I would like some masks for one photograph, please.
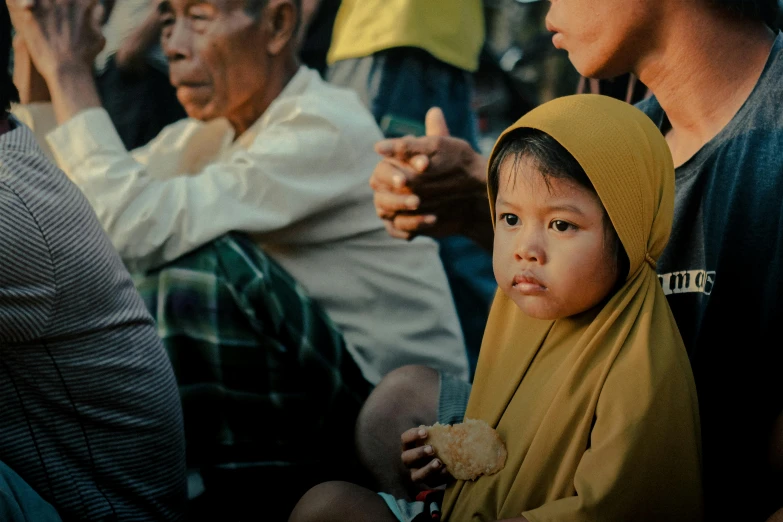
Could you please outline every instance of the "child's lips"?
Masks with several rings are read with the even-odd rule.
[[[546,291],[548,289],[537,279],[530,275],[517,274],[514,278],[511,288],[523,294],[538,294]]]

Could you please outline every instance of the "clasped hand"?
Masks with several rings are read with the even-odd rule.
[[[15,48],[26,48],[30,59],[50,87],[60,74],[91,74],[94,60],[105,44],[101,28],[104,10],[97,0],[6,0],[12,22],[17,34]]]

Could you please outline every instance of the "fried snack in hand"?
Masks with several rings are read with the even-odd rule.
[[[482,420],[467,419],[462,424],[444,425],[437,423],[432,426],[423,426],[427,431],[427,439],[421,443],[431,445],[435,453],[455,479],[462,480],[474,480],[482,475],[491,475],[503,469],[507,456],[507,451],[503,442],[495,430]]]

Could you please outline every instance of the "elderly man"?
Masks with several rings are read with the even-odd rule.
[[[315,71],[299,67],[294,52],[299,3],[292,0],[163,0],[159,5],[165,50],[177,96],[191,118],[168,127],[145,148],[130,153],[124,149],[96,95],[89,67],[102,42],[94,23],[93,2],[86,0],[39,0],[34,10],[14,10],[14,23],[47,87],[59,127],[45,135],[56,161],[85,194],[124,262],[140,276],[138,285],[152,311],[175,368],[182,395],[190,464],[199,467],[298,461],[338,455],[351,444],[355,414],[371,386],[392,369],[408,363],[431,364],[458,379],[467,379],[467,362],[457,317],[434,241],[426,239],[404,244],[389,238],[374,209],[367,176],[377,162],[372,147],[382,134],[354,94],[325,84]],[[36,126],[35,113],[50,107],[37,105],[18,109]]]
[[[781,354],[777,339],[783,314],[783,236],[781,202],[783,195],[783,122],[781,80],[783,76],[783,36],[769,29],[775,18],[778,0],[636,0],[630,9],[626,0],[552,0],[547,20],[555,46],[567,50],[574,66],[586,77],[608,78],[632,71],[656,96],[639,105],[659,126],[669,143],[677,173],[675,218],[672,237],[656,269],[690,355],[699,396],[702,429],[706,519],[761,521],[783,505],[783,395],[780,391]],[[376,206],[398,235],[441,234],[463,230],[485,245],[491,244],[492,230],[486,203],[486,162],[461,140],[442,138],[386,140],[377,149],[388,158],[373,172]],[[360,447],[373,458],[375,472],[390,488],[399,483],[399,434],[409,427],[437,420],[439,384],[437,372],[421,368],[405,368],[389,376],[373,393],[360,417]],[[412,193],[420,199],[418,210],[406,204]]]

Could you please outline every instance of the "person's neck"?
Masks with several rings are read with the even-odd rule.
[[[753,90],[764,68],[776,35],[763,24],[738,21],[716,10],[709,9],[682,17],[667,26],[660,45],[641,61],[636,70],[637,76],[655,94],[671,125],[666,137],[673,155],[675,166],[682,165],[725,127],[740,109]]]
[[[235,132],[235,140],[243,135],[264,113],[276,98],[281,94],[298,70],[299,64],[297,60],[293,58],[270,66],[269,70],[263,72],[269,80],[260,96],[251,96],[246,104],[241,107],[227,118]]]

